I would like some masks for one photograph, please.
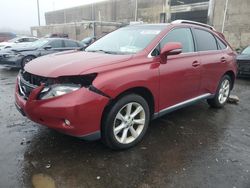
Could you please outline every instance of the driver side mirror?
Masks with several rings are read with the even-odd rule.
[[[171,42],[167,43],[163,48],[162,47],[161,54],[165,56],[173,55],[177,55],[181,53],[182,53],[182,44],[178,42]]]
[[[51,45],[47,45],[43,48],[46,50],[48,50],[52,49],[52,46]]]

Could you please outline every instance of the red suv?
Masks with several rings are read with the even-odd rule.
[[[132,25],[117,30],[96,41],[83,51],[78,50],[59,53],[38,58],[27,64],[18,76],[15,95],[17,109],[33,121],[64,133],[89,140],[101,138],[106,145],[114,149],[123,149],[131,147],[141,141],[147,130],[150,120],[157,118],[172,111],[202,100],[206,99],[211,107],[220,108],[224,106],[233,87],[236,75],[236,54],[225,40],[222,34],[215,31],[212,27],[200,23],[181,20],[168,24],[152,24]]]

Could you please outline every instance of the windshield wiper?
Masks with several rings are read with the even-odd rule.
[[[98,50],[90,50],[85,52],[99,52],[109,54],[120,54],[117,52],[112,51]]]

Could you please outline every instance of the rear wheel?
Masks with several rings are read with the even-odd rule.
[[[209,105],[212,107],[218,108],[222,108],[226,103],[230,94],[231,89],[232,81],[229,75],[224,75],[221,80],[218,88],[214,98],[210,99],[207,100]]]
[[[24,57],[21,64],[21,68],[23,69],[26,64],[35,58],[34,56],[28,56]]]
[[[129,94],[119,99],[111,108],[107,114],[102,126],[102,139],[105,144],[109,147],[113,149],[126,149],[136,145],[136,144],[140,142],[145,134],[148,127],[150,116],[149,107],[145,99],[139,95],[133,94]]]

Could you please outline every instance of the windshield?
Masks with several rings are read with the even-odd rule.
[[[241,54],[245,54],[250,55],[250,46],[249,46],[243,50]]]
[[[30,47],[39,48],[43,46],[49,42],[49,40],[45,39],[38,39],[40,40],[35,40],[37,41],[33,42],[29,45]]]
[[[117,30],[103,37],[88,47],[85,51],[92,52],[100,52],[116,54],[134,54],[142,50],[147,47],[152,40],[166,27],[160,26],[156,26],[150,25],[152,26],[135,26],[125,27]]]

